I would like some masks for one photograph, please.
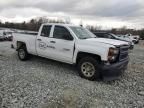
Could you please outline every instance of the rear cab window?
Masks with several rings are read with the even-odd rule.
[[[41,32],[41,36],[44,37],[49,37],[50,35],[51,30],[52,26],[53,25],[44,25]]]

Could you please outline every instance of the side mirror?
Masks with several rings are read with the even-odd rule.
[[[64,36],[63,34],[63,39],[71,41],[73,40],[73,37],[70,35],[65,34]]]

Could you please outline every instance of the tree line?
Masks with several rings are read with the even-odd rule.
[[[42,17],[38,18],[32,19],[30,21],[26,22],[25,21],[21,23],[8,22],[2,23],[0,20],[0,27],[5,28],[10,28],[24,30],[34,31],[38,31],[41,25],[41,24],[46,23],[64,23],[64,21],[62,20],[49,19]]]
[[[41,18],[34,18],[27,22],[25,22],[25,21],[21,23],[8,22],[2,23],[0,20],[0,27],[6,28],[10,28],[23,30],[38,31],[41,25],[41,24],[46,23],[70,23],[68,22],[64,22],[63,20],[57,19],[58,20],[54,19],[48,19],[44,17],[39,17]],[[103,30],[101,26],[93,26],[87,25],[86,28],[87,28],[93,32],[98,32],[96,31],[102,32],[100,31],[110,32],[116,34],[122,34],[124,35],[129,33],[133,35],[138,35],[142,38],[144,39],[144,29],[138,30],[133,29],[129,29],[125,26],[120,28],[113,28],[110,30]]]
[[[119,35],[127,35],[125,34],[139,35],[143,40],[144,38],[144,29],[138,30],[134,29],[130,29],[125,26],[124,26],[120,28],[113,28],[109,30],[105,30],[101,28],[103,27],[99,26],[91,26],[87,25],[87,28],[93,32],[108,32]]]

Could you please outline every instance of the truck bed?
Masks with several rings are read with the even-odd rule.
[[[13,33],[13,45],[16,50],[17,48],[17,42],[24,42],[27,46],[27,51],[32,54],[36,54],[36,45],[35,47],[36,43],[36,39],[37,37],[36,33],[31,33],[33,32],[29,33],[31,32],[24,33],[26,32],[19,32],[17,33]]]
[[[38,32],[30,31],[20,31],[16,33],[23,34],[24,34],[36,36],[38,35]]]

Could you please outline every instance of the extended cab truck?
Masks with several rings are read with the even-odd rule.
[[[89,80],[94,80],[101,77],[107,80],[113,80],[121,75],[127,67],[128,61],[128,52],[129,46],[127,42],[119,41],[120,40],[115,40],[100,38],[96,38],[96,36],[88,30],[84,28],[78,26],[63,24],[43,24],[40,28],[40,29],[37,35],[32,34],[14,33],[13,36],[13,42],[12,46],[18,51],[18,55],[19,59],[23,61],[28,59],[29,55],[30,54],[48,58],[62,62],[73,64],[77,65],[79,74],[80,76]]]

